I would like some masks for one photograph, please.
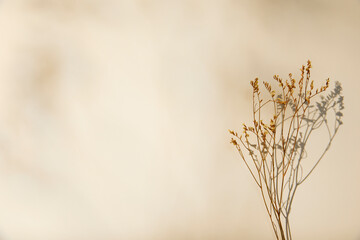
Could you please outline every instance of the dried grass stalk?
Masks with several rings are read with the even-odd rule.
[[[290,73],[289,79],[284,81],[277,74],[273,77],[278,86],[273,86],[267,82],[263,82],[265,92],[268,100],[264,100],[260,90],[258,78],[250,82],[253,89],[252,100],[252,108],[253,122],[251,126],[243,124],[243,133],[239,135],[236,131],[228,130],[232,136],[231,143],[235,146],[259,189],[274,232],[277,239],[292,239],[289,217],[296,190],[309,176],[317,166],[329,148],[342,123],[344,105],[343,103],[342,88],[339,82],[336,82],[335,87],[327,96],[321,96],[329,87],[329,78],[321,88],[314,89],[314,81],[310,80],[312,64],[309,60],[306,66],[302,65],[300,80],[296,81]],[[303,166],[303,161],[307,154],[306,148],[310,135],[316,130],[324,127],[328,133],[329,141],[317,159],[306,160],[307,164],[311,161],[311,167],[306,170]],[[264,120],[261,112],[266,108],[273,113],[270,119]],[[319,95],[320,101],[312,104],[313,99]]]

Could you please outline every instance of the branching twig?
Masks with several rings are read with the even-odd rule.
[[[230,142],[235,145],[240,155],[260,190],[263,201],[277,239],[287,240],[292,239],[289,217],[297,187],[304,182],[314,170],[329,149],[334,138],[342,124],[342,112],[344,108],[341,84],[337,82],[335,88],[325,97],[321,96],[321,101],[311,105],[312,99],[327,90],[329,86],[329,78],[324,85],[318,89],[314,89],[314,83],[310,78],[311,61],[308,61],[306,66],[301,66],[301,78],[297,82],[290,73],[289,80],[284,81],[277,75],[273,76],[280,88],[280,94],[276,94],[276,92],[269,83],[263,82],[264,86],[271,97],[268,101],[263,101],[257,78],[251,84],[253,91],[253,99],[252,103],[253,113],[253,127],[243,126],[243,132],[242,136],[236,132],[229,130],[233,137]],[[324,125],[329,136],[328,143],[320,156],[305,175],[302,160],[307,157],[306,147],[311,134]],[[266,107],[270,107],[273,111],[273,117],[265,123],[262,119],[261,110]],[[329,110],[333,110],[334,130],[330,129],[329,120]],[[244,151],[249,153],[250,159],[244,156]],[[253,164],[249,164],[249,159]]]

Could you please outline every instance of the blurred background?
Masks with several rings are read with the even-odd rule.
[[[241,130],[241,123],[250,121],[251,80],[256,77],[270,82],[275,73],[285,78],[290,71],[299,77],[299,68],[310,58],[313,64],[312,76],[318,86],[327,78],[342,83],[345,97],[344,123],[325,158],[307,182],[300,187],[294,200],[291,218],[294,239],[360,239],[360,166],[359,155],[360,79],[358,71],[360,64],[360,0],[354,0],[112,0],[1,0],[0,8],[0,240],[192,240],[275,239],[257,187],[230,141],[228,129]]]

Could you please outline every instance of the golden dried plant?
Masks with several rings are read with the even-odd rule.
[[[273,86],[267,82],[262,82],[269,100],[264,100],[260,91],[258,78],[250,82],[253,90],[252,99],[252,112],[253,122],[251,126],[243,124],[243,133],[239,135],[236,131],[228,130],[232,136],[231,143],[235,146],[259,189],[274,232],[277,239],[287,240],[292,239],[289,218],[294,197],[297,189],[309,176],[317,166],[329,148],[342,123],[342,112],[344,108],[341,83],[336,82],[334,89],[325,97],[320,95],[329,89],[329,78],[321,88],[314,88],[314,81],[310,79],[312,66],[309,60],[306,65],[301,67],[301,75],[298,81],[289,73],[289,79],[284,81],[277,74],[273,77],[278,86]],[[316,130],[323,127],[327,130],[329,139],[319,156],[311,161],[307,160],[307,167],[311,163],[307,170],[303,167],[304,160],[308,155],[306,149],[310,135]],[[262,112],[265,108],[274,114],[267,121],[263,120]],[[320,101],[312,105],[313,97],[320,96]]]

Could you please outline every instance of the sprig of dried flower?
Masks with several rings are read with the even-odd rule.
[[[284,80],[277,75],[273,77],[278,86],[273,86],[267,82],[263,82],[265,90],[268,94],[268,101],[263,100],[258,78],[250,82],[253,90],[252,98],[253,122],[251,126],[243,123],[243,133],[239,135],[236,131],[228,130],[232,136],[231,142],[236,148],[260,190],[263,201],[273,229],[277,239],[287,240],[292,239],[289,218],[294,197],[297,189],[309,176],[317,166],[329,148],[342,123],[344,105],[343,103],[342,88],[339,82],[336,82],[335,87],[326,97],[320,95],[329,89],[329,79],[326,80],[324,85],[319,88],[314,88],[314,82],[311,78],[312,63],[308,61],[306,66],[301,67],[301,77],[297,82],[291,73],[288,80]],[[325,127],[329,135],[329,140],[327,145],[320,155],[306,172],[303,167],[303,160],[307,155],[306,147],[311,134],[321,127]],[[265,108],[269,108],[273,113],[271,118],[263,121],[262,110]],[[321,101],[311,105],[313,99],[319,94]],[[331,114],[334,124],[330,126]]]

